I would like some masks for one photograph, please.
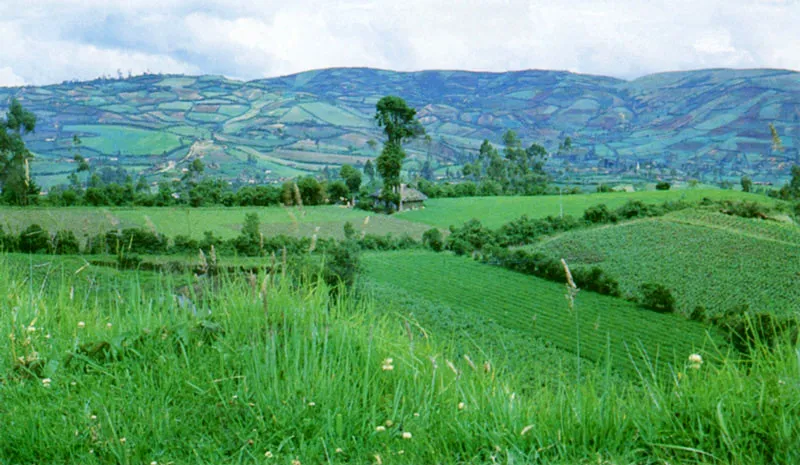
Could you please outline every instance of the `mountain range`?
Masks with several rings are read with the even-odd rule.
[[[472,159],[484,138],[500,146],[504,131],[514,129],[526,145],[537,142],[552,152],[547,167],[557,177],[679,176],[709,180],[733,179],[746,174],[757,180],[770,181],[785,178],[792,163],[800,163],[800,72],[770,69],[739,70],[717,69],[653,74],[633,80],[542,70],[495,73],[459,71],[398,72],[363,68],[334,68],[246,82],[216,76],[148,75],[115,79],[109,78],[36,87],[0,88],[0,102],[15,97],[38,117],[36,131],[26,139],[36,158],[31,170],[42,185],[61,184],[76,166],[72,159],[77,150],[95,167],[121,167],[153,179],[177,177],[195,157],[202,157],[208,171],[243,183],[269,182],[336,168],[345,162],[359,166],[379,153],[383,134],[374,122],[375,103],[385,95],[399,95],[415,108],[429,136],[409,143],[407,169],[415,172],[429,159],[439,177],[458,177],[461,165]],[[782,146],[775,146],[769,125],[776,128]],[[572,142],[571,148],[558,148],[568,136]],[[72,143],[75,134],[82,140],[77,147]]]

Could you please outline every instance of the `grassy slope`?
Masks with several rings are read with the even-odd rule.
[[[530,336],[543,339],[559,349],[576,352],[576,315],[567,308],[564,285],[481,264],[465,258],[420,251],[369,254],[365,259],[368,278],[409,291],[419,298],[448,305],[456,311],[476,314],[512,332],[527,332]],[[685,356],[704,347],[712,350],[706,330],[703,326],[672,315],[663,315],[642,309],[624,300],[581,291],[576,304],[580,321],[580,355],[595,362],[602,361],[610,352],[615,367],[623,371],[633,369],[629,356],[638,357],[639,345],[653,358],[658,358],[660,363],[674,364],[676,360],[683,362]]]
[[[638,200],[649,203],[660,203],[666,201],[684,201],[695,202],[707,197],[713,200],[729,199],[734,200],[746,200],[767,203],[775,203],[772,199],[764,196],[736,191],[713,189],[685,189],[687,190],[604,193],[599,193],[563,196],[503,197],[488,197],[441,199],[431,199],[426,202],[426,209],[400,213],[397,217],[442,228],[461,224],[476,217],[485,225],[491,228],[496,228],[525,214],[531,218],[560,215],[562,205],[564,214],[580,217],[587,208],[594,205],[605,204],[612,209],[620,206],[630,200]]]
[[[533,385],[521,396],[513,378],[474,369],[412,328],[413,342],[397,322],[375,315],[373,306],[359,304],[348,297],[332,302],[324,289],[267,284],[264,295],[240,278],[222,280],[197,318],[172,299],[173,279],[150,274],[87,269],[76,275],[70,258],[55,264],[52,257],[23,258],[0,256],[0,293],[11,310],[0,313],[0,333],[12,336],[0,360],[0,464],[35,463],[133,464],[204,463],[232,464],[291,463],[499,463],[798,463],[800,427],[798,368],[793,351],[780,351],[755,360],[745,369],[730,361],[707,361],[699,371],[679,369],[679,376],[628,383],[587,370],[580,385],[561,378]],[[382,370],[390,356],[393,371]]]
[[[676,295],[680,309],[689,313],[698,304],[711,310],[724,311],[746,303],[754,310],[768,310],[782,313],[795,311],[800,303],[800,228],[794,225],[753,219],[738,218],[714,212],[680,211],[662,217],[635,221],[611,226],[569,232],[527,248],[567,259],[570,263],[598,265],[620,281],[623,292],[637,294],[639,285],[645,282],[656,282],[669,286]]]
[[[343,224],[349,220],[358,231],[381,235],[389,233],[396,235],[407,233],[418,239],[428,227],[422,224],[405,221],[399,218],[335,206],[318,206],[301,209],[276,207],[200,208],[102,208],[86,207],[64,208],[22,208],[0,207],[0,225],[7,231],[19,232],[30,224],[37,223],[51,232],[61,229],[72,229],[80,239],[87,233],[93,234],[117,228],[134,227],[155,227],[156,231],[171,237],[180,234],[202,239],[203,232],[209,230],[220,236],[227,238],[237,235],[246,213],[259,213],[263,233],[270,236],[280,234],[309,237],[316,233],[320,237],[343,237]]]

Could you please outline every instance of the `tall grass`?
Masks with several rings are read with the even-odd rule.
[[[342,293],[333,298],[322,283],[299,286],[279,276],[229,276],[198,286],[191,308],[172,296],[177,283],[171,278],[132,272],[97,274],[91,270],[16,268],[0,256],[0,333],[8,337],[8,350],[0,354],[0,463],[287,463],[604,463],[797,463],[800,459],[800,382],[797,355],[789,345],[762,354],[745,364],[722,355],[694,370],[688,365],[670,377],[647,371],[647,359],[634,358],[644,377],[626,383],[602,370],[584,370],[580,383],[563,380],[523,387],[510,375],[498,374],[491,362],[459,356],[396,318],[375,316],[381,303]]]

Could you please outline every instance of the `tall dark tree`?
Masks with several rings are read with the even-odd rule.
[[[367,160],[365,164],[363,169],[364,173],[370,180],[370,182],[374,182],[375,173],[375,169],[373,164],[371,160]]]
[[[379,127],[383,128],[387,140],[381,153],[376,160],[377,170],[384,182],[383,195],[385,202],[399,204],[398,191],[400,184],[400,176],[405,153],[402,147],[402,143],[411,138],[424,134],[424,130],[416,117],[416,110],[408,106],[402,98],[395,96],[385,96],[377,103],[375,119]]]
[[[18,205],[26,205],[35,202],[39,193],[39,189],[30,176],[30,168],[29,163],[33,156],[31,152],[27,149],[23,140],[23,136],[34,131],[36,123],[36,118],[34,114],[24,109],[16,99],[12,99],[5,120],[0,120],[0,189],[2,189],[2,197],[6,202]]]

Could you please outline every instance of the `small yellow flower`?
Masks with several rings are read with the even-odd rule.
[[[459,402],[458,405],[458,410],[463,410],[465,407],[465,403],[463,402]]]
[[[391,420],[386,420],[385,425],[388,429],[388,427],[392,427],[393,425],[393,421]]]
[[[376,432],[382,432],[386,431],[386,429],[385,427],[381,425],[382,426],[377,426],[375,429]]]
[[[268,450],[268,451],[265,452],[265,457],[268,458],[273,458],[273,456],[272,452]]]
[[[127,440],[125,439],[127,438],[123,437],[119,439],[119,440],[121,444],[125,444]]]
[[[86,327],[85,322],[81,321],[79,321],[77,325],[78,329],[82,329]]]
[[[49,388],[52,380],[49,378],[45,378],[41,380],[43,387]]]
[[[96,421],[97,420],[97,416],[95,415],[91,415],[90,418],[92,421]]]
[[[335,453],[340,454],[344,452],[342,448],[336,448],[335,451]]]
[[[402,438],[405,439],[411,439],[412,437],[412,433],[408,432],[403,432],[402,434]]]
[[[308,402],[307,406],[308,405],[310,407],[314,407],[316,406],[315,402],[311,401],[313,402]]]
[[[32,325],[26,328],[27,332],[34,332],[36,331],[36,327]]]
[[[109,329],[111,329],[113,325],[111,325],[113,324],[109,322],[106,324],[106,328]]]

